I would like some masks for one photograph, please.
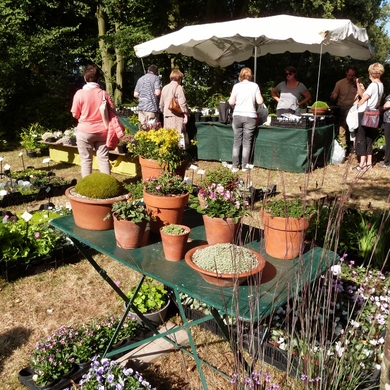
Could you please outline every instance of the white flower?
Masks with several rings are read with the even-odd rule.
[[[339,356],[337,357],[342,357],[343,353],[344,353],[345,349],[344,347],[341,347],[341,343],[340,342],[336,342],[336,347],[335,347],[337,355]]]
[[[340,265],[333,265],[330,269],[333,274],[333,275],[338,276],[336,275],[341,275],[342,272],[341,267]]]
[[[350,321],[350,322],[353,327],[358,328],[359,328],[360,324],[357,322],[353,320]]]

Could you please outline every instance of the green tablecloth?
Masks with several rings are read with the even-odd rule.
[[[312,143],[313,129],[284,128],[265,126],[260,126],[255,137],[253,163],[256,166],[269,169],[275,169],[292,172],[305,172],[317,166],[323,166],[330,162],[331,153],[334,136],[334,124],[316,128],[314,132],[313,142]],[[188,126],[190,137],[197,140],[197,158],[200,160],[214,160],[231,162],[232,158],[233,136],[232,126],[214,122],[205,123],[197,122]]]
[[[266,126],[259,126],[255,136],[253,164],[262,168],[301,173],[312,169],[317,166],[323,166],[330,162],[334,135],[334,124],[316,128],[313,135],[313,129],[285,128]],[[233,136],[232,126],[216,122],[195,122],[191,121],[187,126],[189,137],[197,141],[197,146],[191,149],[193,156],[199,160],[210,160],[231,162],[232,158]],[[121,117],[122,122],[130,128],[128,118]],[[136,130],[132,128],[132,132]]]

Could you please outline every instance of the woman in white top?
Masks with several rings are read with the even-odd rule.
[[[234,85],[229,100],[229,105],[234,106],[232,126],[234,133],[234,139],[232,157],[232,170],[237,171],[240,163],[240,154],[242,148],[242,162],[241,167],[243,171],[246,171],[251,152],[253,137],[256,127],[257,114],[256,109],[256,104],[263,104],[263,99],[259,87],[256,83],[252,82],[253,76],[251,69],[245,67],[240,71],[239,78],[239,83]]]
[[[379,63],[374,63],[369,66],[368,70],[371,83],[365,91],[359,86],[360,84],[357,79],[358,93],[361,98],[358,103],[359,119],[359,125],[356,136],[356,153],[359,159],[359,164],[355,167],[351,169],[360,171],[372,168],[372,146],[376,133],[376,129],[363,126],[361,124],[365,109],[377,109],[384,91],[384,87],[380,79],[384,72],[384,67]]]

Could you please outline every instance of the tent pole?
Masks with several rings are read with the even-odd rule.
[[[257,66],[257,47],[255,44],[254,59],[254,81],[256,84],[256,80]]]

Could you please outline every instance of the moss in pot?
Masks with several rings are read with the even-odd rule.
[[[113,228],[113,218],[106,219],[107,214],[111,212],[112,203],[127,199],[126,190],[122,184],[114,177],[110,175],[98,172],[95,172],[83,178],[82,178],[76,186],[68,188],[65,193],[71,204],[73,214],[76,225],[81,228],[91,230],[107,230]]]

